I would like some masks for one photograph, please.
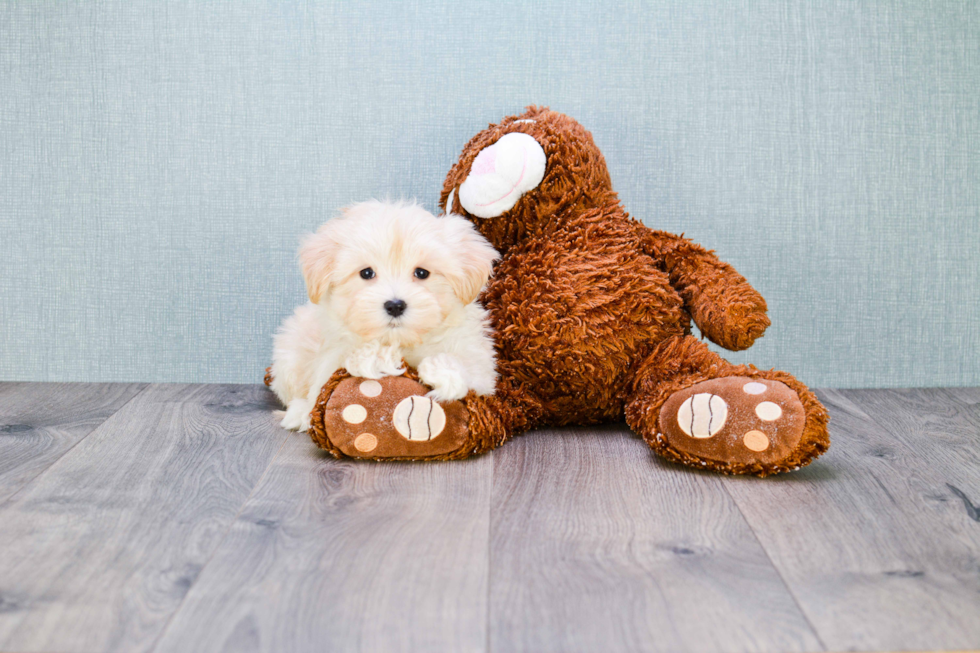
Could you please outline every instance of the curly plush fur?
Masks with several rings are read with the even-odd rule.
[[[573,119],[545,108],[531,107],[523,114],[506,119],[472,138],[445,180],[441,198],[443,205],[467,177],[475,157],[505,134],[518,131],[531,135],[545,150],[548,163],[543,183],[523,196],[506,214],[486,220],[469,215],[456,196],[451,211],[468,216],[504,256],[482,298],[498,336],[498,371],[504,384],[516,389],[498,405],[527,414],[528,419],[516,420],[511,432],[538,426],[595,423],[625,418],[659,454],[675,461],[727,473],[769,474],[802,466],[828,448],[827,413],[805,386],[786,373],[731,365],[691,335],[692,320],[706,337],[729,350],[748,349],[769,325],[765,301],[739,273],[708,250],[680,236],[649,229],[627,215],[613,189],[604,159],[589,133]],[[746,464],[698,459],[675,449],[658,436],[659,408],[672,393],[704,380],[736,375],[779,380],[797,392],[807,414],[803,435],[794,453],[775,464]]]

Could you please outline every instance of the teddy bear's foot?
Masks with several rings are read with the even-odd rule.
[[[797,392],[780,381],[756,377],[730,376],[700,382],[669,395],[660,411],[654,447],[667,457],[695,466],[707,467],[731,473],[755,473],[763,475],[798,468],[823,451],[826,447],[801,449],[807,417],[806,410]]]
[[[377,380],[349,376],[338,383],[324,405],[318,406],[322,411],[322,418],[314,413],[314,424],[310,434],[318,444],[334,453],[354,458],[414,460],[451,457],[469,444],[467,409],[458,401],[439,403],[426,397],[427,388],[413,379],[405,377],[387,377]]]

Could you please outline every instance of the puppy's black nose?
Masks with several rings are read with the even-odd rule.
[[[405,312],[407,305],[405,301],[398,299],[393,300],[389,300],[384,303],[384,308],[389,315],[393,317],[397,317],[401,315]]]

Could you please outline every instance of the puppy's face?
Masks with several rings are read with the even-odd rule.
[[[422,341],[428,332],[440,325],[452,310],[474,301],[490,275],[497,253],[469,222],[457,216],[435,217],[420,207],[371,201],[351,206],[306,240],[300,250],[300,257],[310,299],[338,315],[350,330],[366,341],[379,340],[386,344],[413,345]]]

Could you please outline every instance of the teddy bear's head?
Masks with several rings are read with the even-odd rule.
[[[501,253],[530,235],[545,234],[585,210],[618,202],[612,186],[604,158],[587,130],[570,117],[547,108],[531,106],[521,115],[508,117],[480,132],[469,141],[446,177],[439,204],[450,212],[463,215],[474,221],[480,230]]]

